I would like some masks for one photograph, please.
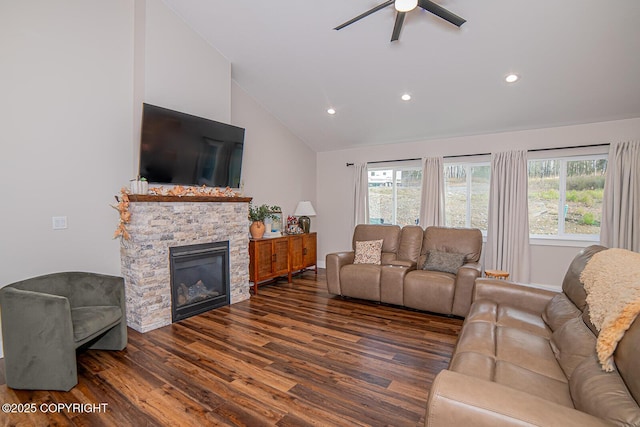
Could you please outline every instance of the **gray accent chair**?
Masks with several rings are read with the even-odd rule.
[[[127,333],[124,282],[121,277],[81,272],[62,272],[31,278],[8,285],[0,289],[0,305],[7,386],[16,389],[68,391],[77,384],[76,349],[121,350],[127,346]]]

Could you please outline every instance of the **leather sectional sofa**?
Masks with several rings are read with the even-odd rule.
[[[508,425],[569,426],[640,425],[640,318],[636,318],[619,343],[614,353],[615,368],[612,373],[603,371],[596,354],[597,329],[591,324],[585,290],[579,277],[588,261],[597,253],[607,248],[601,246],[592,246],[583,250],[572,262],[563,281],[561,294],[491,279],[477,279],[474,291],[473,303],[464,323],[449,368],[438,374],[430,391],[425,426],[504,426]]]
[[[406,226],[362,224],[355,227],[351,251],[333,253],[326,255],[327,287],[331,294],[386,303],[448,315],[466,316],[469,310],[474,282],[481,275],[480,258],[482,247],[482,235],[478,229],[466,229],[458,228]],[[354,263],[357,243],[382,240],[380,264]],[[456,256],[462,261],[449,272],[423,268],[429,256],[434,253]]]

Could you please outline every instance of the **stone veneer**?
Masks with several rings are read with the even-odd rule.
[[[224,241],[229,241],[230,287],[230,298],[231,304],[249,299],[248,208],[248,198],[232,198],[222,201],[205,201],[202,197],[190,202],[190,197],[175,198],[147,196],[131,196],[129,208],[131,220],[127,227],[131,236],[121,247],[121,271],[125,281],[125,287],[128,325],[139,332],[146,332],[172,323],[170,279],[169,247]]]

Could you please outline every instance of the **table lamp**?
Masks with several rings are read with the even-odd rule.
[[[310,201],[300,201],[297,206],[294,215],[299,217],[299,224],[302,229],[304,233],[309,233],[310,229],[310,216],[315,216],[316,213]]]

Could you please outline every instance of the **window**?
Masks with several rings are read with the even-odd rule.
[[[387,166],[378,168],[368,168],[369,218],[369,224],[396,224],[401,226],[408,225],[414,225],[418,223],[420,211],[422,168],[417,166],[391,167]]]
[[[490,186],[490,165],[486,163],[468,163],[464,164],[446,164],[444,168],[445,182],[445,218],[447,227],[455,227],[478,228],[486,235],[488,224],[489,190]]]
[[[530,235],[534,238],[554,237],[572,239],[598,240],[599,236],[605,176],[607,160],[605,155],[594,156],[572,157],[552,159],[528,160],[528,190]]]

